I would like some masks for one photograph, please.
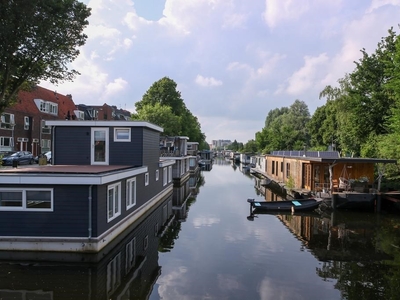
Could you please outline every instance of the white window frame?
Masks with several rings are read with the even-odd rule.
[[[11,137],[7,137],[1,136],[0,139],[0,146],[3,147],[13,147],[14,143],[13,142],[13,138]],[[5,141],[6,140],[8,140],[9,143],[6,146]]]
[[[45,101],[41,99],[36,99],[34,100],[38,107],[40,111],[46,113],[51,114],[57,116],[58,114],[58,104],[53,102],[47,101]]]
[[[148,186],[149,184],[149,173],[147,173],[149,172],[145,173],[145,186]]]
[[[0,128],[5,129],[11,129],[14,127],[15,123],[15,121],[14,114],[6,113],[2,113],[0,119]]]
[[[158,168],[155,172],[155,180],[158,181],[159,179],[159,172]]]
[[[107,265],[107,280],[106,284],[107,290],[107,296],[109,297],[118,289],[121,284],[122,279],[121,278],[121,253],[119,252]]]
[[[49,139],[42,139],[41,142],[41,147],[43,151],[44,149],[44,151],[48,149],[50,149],[51,145],[51,140]]]
[[[107,221],[109,222],[121,215],[121,182],[118,182],[107,186]],[[110,199],[110,192],[112,192],[113,199]],[[112,204],[112,209],[110,209],[110,201],[112,201],[111,206]],[[110,217],[110,211],[112,211],[112,215]]]
[[[44,134],[51,134],[51,130],[50,126],[48,126],[45,124],[45,120],[41,120],[41,132]]]
[[[167,167],[164,167],[163,170],[163,186],[166,186],[168,182],[168,171]]]
[[[168,166],[168,182],[169,184],[172,180],[172,166]]]
[[[54,202],[53,189],[51,188],[2,188],[1,187],[0,192],[12,192],[21,193],[21,199],[22,203],[21,206],[0,206],[0,211],[13,211],[46,212],[52,212],[54,209]],[[32,208],[28,207],[27,202],[29,200],[26,193],[30,191],[35,191],[50,192],[50,208]]]
[[[24,130],[29,130],[30,125],[29,118],[28,116],[24,116]]]
[[[131,241],[126,244],[126,258],[125,267],[126,273],[130,273],[129,272],[136,264],[136,237],[134,237]]]
[[[109,128],[94,127],[92,128],[91,129],[91,164],[94,165],[108,165],[109,163]],[[105,157],[104,161],[96,161],[95,158],[95,131],[104,131],[105,137]]]
[[[136,196],[137,192],[136,185],[136,177],[128,179],[127,178],[126,185],[126,208],[127,210],[131,208],[136,205]],[[132,189],[134,189],[134,191],[132,194]]]
[[[131,128],[124,127],[120,127],[118,128],[114,128],[114,142],[131,142]],[[123,132],[128,131],[127,134],[128,134],[126,138],[125,138],[126,135],[123,136],[125,137],[121,137],[119,134],[121,132],[125,131]]]

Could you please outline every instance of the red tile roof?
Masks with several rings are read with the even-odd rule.
[[[58,104],[58,119],[65,119],[69,111],[71,116],[74,114],[75,104],[72,99],[72,96],[67,96],[59,94],[55,91],[52,91],[39,86],[35,86],[31,91],[20,91],[18,94],[18,98],[17,102],[13,106],[9,107],[10,109],[25,113],[26,114],[38,114],[39,110],[32,99],[40,99],[46,101],[50,101]]]

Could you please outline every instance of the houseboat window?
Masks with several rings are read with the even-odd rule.
[[[169,166],[168,169],[168,182],[171,182],[172,180],[172,166]]]
[[[159,179],[159,170],[156,170],[155,173],[155,180],[158,181]]]
[[[286,178],[289,178],[290,176],[290,163],[287,163],[286,166]]]
[[[145,173],[145,186],[148,186],[149,184],[149,173]]]
[[[168,180],[168,176],[167,169],[166,167],[164,168],[163,169],[163,186],[167,185]]]
[[[121,262],[121,253],[119,253],[108,263],[107,268],[107,294],[108,298],[116,291],[121,284],[121,267],[122,269]]]
[[[51,192],[49,191],[44,191],[35,190],[31,191],[26,191],[26,203],[27,209],[50,209],[52,200],[51,199]]]
[[[128,272],[135,266],[136,254],[136,238],[133,238],[126,246],[126,273],[130,273]]]
[[[107,206],[108,212],[108,222],[112,220],[121,214],[120,208],[121,206],[121,183],[116,183],[118,184],[109,185],[108,188],[108,199],[107,203],[108,207]]]
[[[275,174],[275,161],[272,161],[272,174]]]
[[[22,207],[23,199],[23,194],[21,190],[20,192],[14,191],[0,191],[0,204],[1,208],[8,207]]]
[[[126,189],[126,208],[128,209],[136,205],[136,178],[132,178],[127,180]]]
[[[158,234],[159,229],[159,225],[158,222],[157,222],[154,227],[154,235],[157,236]]]
[[[281,172],[282,174],[284,170],[283,167],[284,169],[284,164],[285,163],[281,162]]]
[[[91,163],[94,164],[98,164],[107,165],[108,163],[108,148],[109,132],[108,128],[92,128],[92,138],[91,143],[92,141],[91,156]]]
[[[131,140],[131,129],[129,128],[115,128],[114,131],[114,141],[119,142],[130,142]]]
[[[146,237],[144,239],[143,250],[147,250],[148,246],[148,235],[146,235]]]
[[[41,211],[53,211],[53,189],[2,189],[0,191],[0,210],[18,210]]]

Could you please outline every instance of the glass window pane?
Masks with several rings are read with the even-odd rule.
[[[116,129],[116,136],[118,140],[129,140],[129,136],[130,130],[128,129]]]
[[[22,192],[2,191],[4,192],[0,192],[0,206],[3,207],[22,207]]]
[[[117,214],[119,211],[119,186],[115,186],[114,190],[115,190],[114,204],[115,206],[114,212]]]
[[[113,201],[114,203],[113,194],[114,196],[113,192],[113,189],[109,189],[108,192],[108,218],[112,218],[113,216]]]
[[[51,209],[51,192],[49,191],[26,191],[26,197],[27,205],[26,203],[27,208],[38,209],[42,209],[44,208]]]

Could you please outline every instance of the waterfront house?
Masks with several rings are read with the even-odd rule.
[[[326,190],[334,191],[355,189],[352,183],[364,181],[367,186],[371,186],[375,181],[374,172],[374,167],[379,163],[396,163],[396,160],[371,158],[340,157],[339,153],[335,151],[274,151],[266,156],[266,173],[269,178],[278,183],[283,185],[287,185],[290,178],[292,178],[294,184],[293,188],[298,189],[304,189],[312,192]]]
[[[63,120],[76,118],[75,112],[76,108],[71,95],[65,96],[39,86],[35,86],[29,91],[19,91],[16,102],[11,106],[6,108],[0,117],[0,153],[12,151],[30,151],[35,156],[50,150],[51,146],[51,134],[50,127],[45,124],[45,120]]]
[[[49,120],[44,123],[52,129],[52,152],[53,166],[33,166],[26,168],[0,168],[0,250],[54,251],[69,252],[98,252],[122,235],[129,226],[152,207],[172,194],[172,167],[175,163],[175,159],[167,158],[160,161],[159,152],[159,139],[162,128],[147,122],[121,121],[81,121],[73,120],[65,121]]]
[[[172,137],[166,136],[161,136],[160,139],[160,160],[173,159],[176,163],[171,167],[172,177],[175,182],[184,181],[190,177],[190,171],[195,171],[196,166],[197,157],[188,155],[188,148],[187,144],[189,138],[185,136],[176,136]]]

